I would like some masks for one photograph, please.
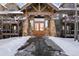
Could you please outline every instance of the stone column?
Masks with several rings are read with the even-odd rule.
[[[50,24],[50,35],[52,36],[56,36],[56,31],[55,20],[54,21],[53,17],[51,17]]]
[[[27,36],[28,34],[28,19],[27,16],[23,24],[23,36]]]

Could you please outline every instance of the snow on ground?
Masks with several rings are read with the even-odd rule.
[[[14,54],[18,51],[16,50],[20,47],[28,40],[29,36],[27,37],[16,37],[7,39],[1,40],[0,41],[0,56],[14,56]]]
[[[73,40],[75,39],[71,38],[62,38],[54,37],[50,37],[49,38],[53,40],[51,41],[54,41],[58,46],[62,48],[67,55],[74,56],[79,56],[79,42]]]
[[[11,38],[0,40],[0,56],[14,56],[14,55],[17,51],[17,49],[23,45],[28,39],[30,36],[26,36],[28,37],[17,37]],[[64,38],[54,37],[50,37],[48,38],[53,40],[52,41],[56,43],[58,46],[62,48],[67,55],[74,56],[79,56],[79,42],[74,41],[74,39],[72,38]]]
[[[12,38],[9,38],[5,39],[1,39],[0,41],[0,45],[2,45],[9,42],[13,40]]]

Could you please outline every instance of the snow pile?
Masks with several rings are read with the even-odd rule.
[[[50,37],[49,38],[53,40],[51,41],[53,41],[60,47],[64,50],[67,55],[74,56],[79,56],[79,42],[74,41],[74,39],[72,38],[60,38],[54,37]]]
[[[0,40],[0,45],[1,43],[0,48],[0,56],[12,56],[16,53],[18,48],[22,46],[28,39],[30,37],[16,37],[8,39]]]

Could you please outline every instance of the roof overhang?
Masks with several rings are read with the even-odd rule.
[[[54,9],[54,10],[58,11],[59,10],[56,6],[51,3],[46,3]],[[28,3],[24,5],[21,9],[21,11],[22,11],[28,7],[28,6],[32,4],[33,3]]]

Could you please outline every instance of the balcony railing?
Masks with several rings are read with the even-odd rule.
[[[5,33],[18,33],[18,30],[13,30],[7,29],[3,29],[2,32]]]
[[[71,16],[68,16],[67,18],[62,21],[65,22],[65,20],[70,22],[71,21],[75,21],[75,17]],[[79,15],[77,18],[78,22],[79,20]]]

